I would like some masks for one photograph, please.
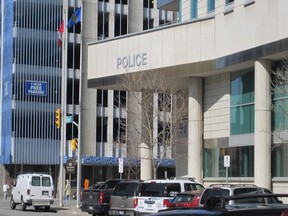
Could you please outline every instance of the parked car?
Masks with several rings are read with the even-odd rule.
[[[82,200],[82,204],[80,208],[82,212],[87,212],[88,214],[97,215],[107,215],[109,214],[110,206],[110,198],[113,191],[118,182],[124,181],[121,179],[111,179],[113,180],[108,180],[96,189],[92,189],[84,190],[81,192],[83,193]]]
[[[168,208],[169,204],[175,196],[179,193],[187,191],[199,190],[203,190],[204,186],[200,183],[193,181],[195,180],[183,179],[171,179],[169,180],[148,180],[143,182],[139,191],[138,204],[136,214],[146,214],[158,212],[159,210]]]
[[[161,210],[157,213],[148,215],[151,216],[261,216],[259,215],[268,216],[288,216],[288,205],[281,202],[279,203],[269,203],[271,204],[256,203],[249,205],[230,206],[232,205],[227,204],[233,199],[235,204],[238,200],[240,204],[242,202],[239,200],[256,199],[270,199],[279,200],[280,197],[288,197],[288,194],[243,194],[245,195],[231,196],[211,196],[205,201],[207,201],[203,206],[195,208],[189,208],[169,209]]]
[[[46,211],[50,211],[50,205],[54,203],[54,186],[52,176],[47,174],[22,174],[17,176],[16,182],[14,182],[10,201],[10,208],[15,210],[16,206],[21,203],[22,211],[25,211],[27,206],[32,206],[39,211],[40,207],[44,207]]]
[[[96,189],[101,186],[104,182],[95,182],[97,183],[93,184],[91,186],[90,185],[88,189]],[[75,199],[76,201],[77,197],[77,191],[72,194],[72,199]],[[83,188],[81,188],[80,197],[81,195],[80,200],[82,203],[82,194]]]
[[[271,194],[273,193],[269,190],[265,188],[261,187],[257,187],[256,185],[252,184],[214,184],[204,189],[204,190],[200,198],[200,204],[198,205],[204,205],[209,197],[214,196],[231,196],[247,194]],[[279,201],[277,198],[273,197],[271,198],[247,199],[231,200],[227,201],[229,205],[237,204],[242,203],[278,203]]]
[[[180,193],[178,193],[168,205],[167,207],[170,208],[189,207],[193,208],[199,206],[199,200],[203,190],[194,190],[196,191],[191,191]]]
[[[137,209],[138,203],[139,188],[141,187],[142,181],[132,180],[127,181],[119,182],[114,189],[111,195],[110,202],[110,208],[109,215],[112,216],[121,215],[125,215],[134,216]]]

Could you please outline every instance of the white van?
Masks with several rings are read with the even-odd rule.
[[[17,204],[21,204],[23,212],[25,211],[27,206],[32,206],[39,211],[40,207],[44,207],[46,212],[50,210],[50,206],[54,201],[54,186],[52,176],[47,174],[22,174],[17,176],[17,180],[13,185],[11,197],[10,204],[11,209],[15,209]]]

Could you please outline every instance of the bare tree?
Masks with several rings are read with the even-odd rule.
[[[165,78],[163,73],[159,71],[154,71],[150,72],[127,73],[122,77],[124,90],[127,90],[127,121],[125,125],[127,133],[127,156],[135,164],[135,160],[139,159],[148,161],[148,170],[151,170],[150,176],[157,179],[157,171],[159,167],[164,159],[169,159],[174,156],[173,151],[174,147],[182,143],[187,138],[182,136],[183,130],[183,124],[187,123],[188,107],[188,90],[179,88],[177,85],[176,81],[167,81]],[[131,165],[130,168],[133,170]]]
[[[288,94],[288,59],[283,59],[273,70],[272,68],[271,76],[272,100],[273,98],[272,107],[272,112],[274,112],[274,129],[272,134],[276,143],[277,144],[273,145],[272,150],[277,147],[284,143],[288,143],[288,140],[287,133],[283,133],[283,131],[287,131],[288,121],[288,98],[287,100]]]

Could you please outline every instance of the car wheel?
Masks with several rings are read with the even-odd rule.
[[[11,209],[15,209],[16,207],[16,205],[13,199],[13,197],[11,197],[10,202],[10,207]]]
[[[22,198],[21,203],[22,207],[22,211],[26,211],[26,208],[27,206],[24,202]]]
[[[34,206],[34,209],[37,211],[39,211],[40,207],[38,206]]]
[[[45,206],[45,210],[47,213],[50,209],[50,206]]]

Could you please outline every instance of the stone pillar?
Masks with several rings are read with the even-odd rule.
[[[114,27],[115,19],[115,0],[110,0],[109,3],[108,14],[109,12],[109,24],[108,37],[111,38],[115,37],[115,25]],[[122,8],[122,5],[121,6]],[[122,20],[122,17],[121,18]]]
[[[271,89],[270,78],[271,62],[268,60],[260,60],[255,62],[255,127],[254,160],[254,181],[257,186],[265,187],[271,189],[271,108]]]
[[[203,133],[202,110],[202,78],[192,78],[190,83],[189,90],[189,99],[188,122],[188,177],[195,177],[197,181],[202,181],[203,173],[202,175],[203,159],[203,141],[202,137]]]
[[[141,4],[142,1],[136,0],[131,0],[127,2],[129,2],[128,9],[128,33],[131,33],[143,31],[143,11],[143,3]]]
[[[117,157],[119,152],[117,152],[119,144],[116,140],[116,142],[114,142],[113,137],[114,118],[118,117],[119,116],[114,116],[114,109],[116,110],[120,110],[115,108],[114,107],[114,91],[112,90],[108,90],[108,107],[104,107],[105,118],[106,117],[108,117],[107,122],[107,143],[104,144],[104,155],[102,156],[111,157]],[[115,150],[115,155],[113,155],[113,150]]]

